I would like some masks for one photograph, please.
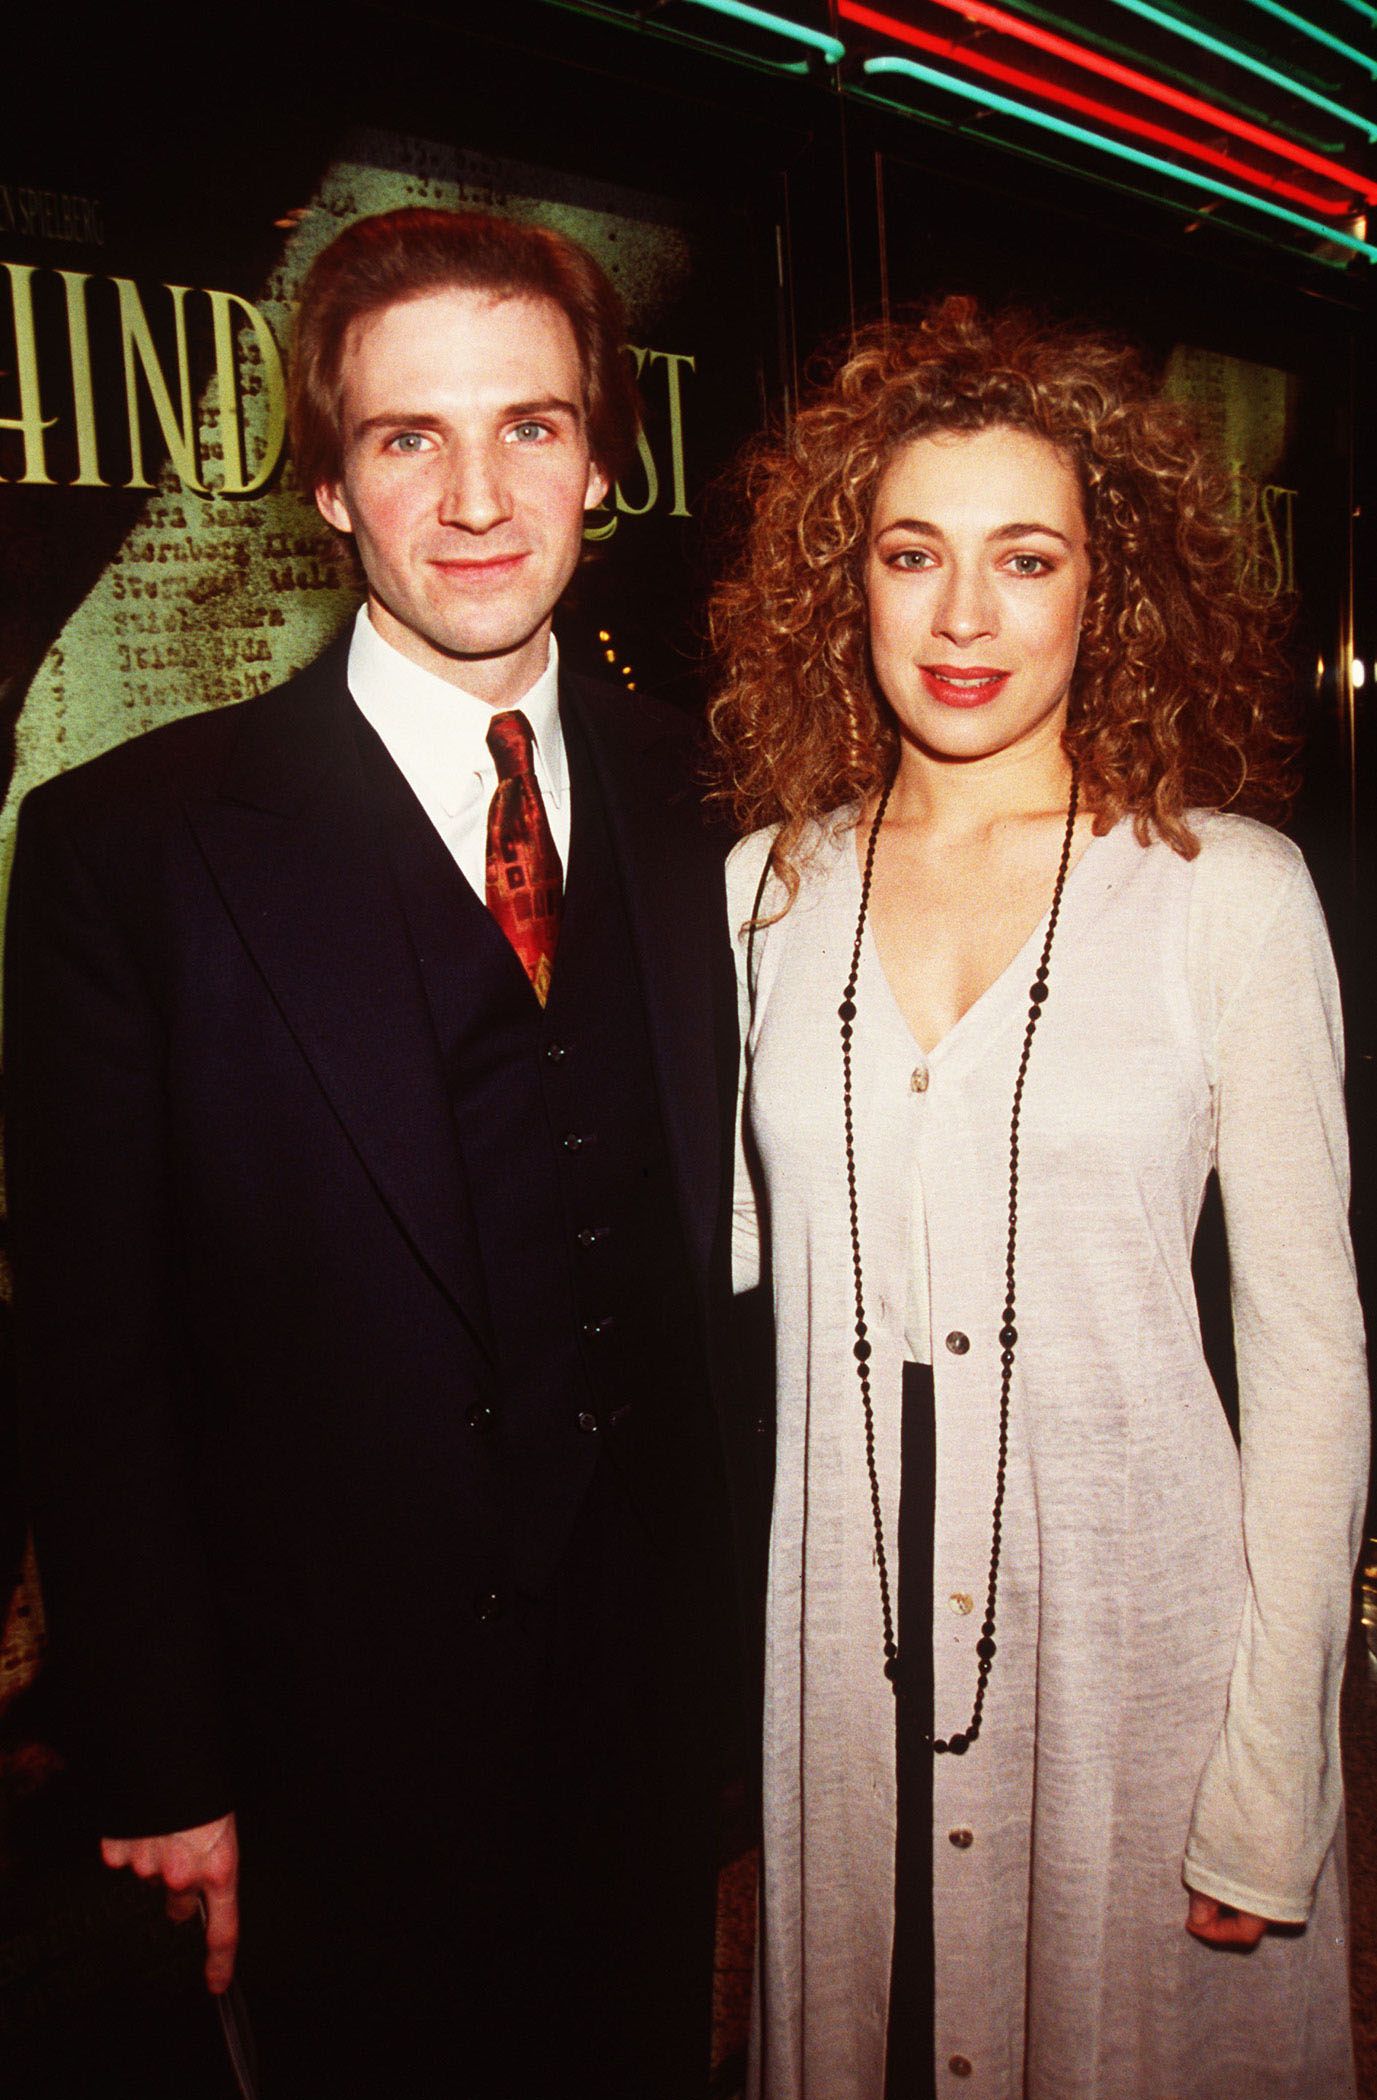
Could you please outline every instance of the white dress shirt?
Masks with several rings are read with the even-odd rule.
[[[399,767],[462,873],[481,900],[485,900],[487,816],[498,774],[486,741],[493,715],[503,712],[409,659],[384,639],[370,621],[366,604],[355,618],[346,677],[352,697]],[[516,706],[528,718],[534,738],[536,777],[561,862],[567,871],[571,812],[566,756],[558,707],[558,650],[552,633],[546,667]]]

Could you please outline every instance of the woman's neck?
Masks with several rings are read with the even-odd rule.
[[[1059,724],[1047,734],[1026,745],[967,760],[948,760],[902,741],[898,770],[885,822],[948,835],[970,834],[1008,820],[1064,811],[1070,790],[1071,768],[1063,748]]]

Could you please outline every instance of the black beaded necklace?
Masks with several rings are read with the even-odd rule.
[[[1009,1190],[1005,1301],[1000,1332],[1001,1364],[998,1452],[986,1610],[977,1646],[977,1682],[971,1718],[965,1730],[933,1741],[933,1753],[963,1755],[979,1736],[987,1687],[995,1654],[996,1605],[1007,1465],[1010,1392],[1017,1339],[1015,1285],[1020,1117],[1032,1040],[1048,993],[1049,962],[1066,880],[1078,805],[1078,773],[1073,763],[1065,833],[1040,961],[1029,994],[1030,1004],[1012,1100],[1009,1147]],[[853,1116],[851,1045],[857,1011],[855,998],[879,832],[895,784],[892,776],[880,796],[868,839],[850,971],[838,1011],[842,1046],[845,1149],[856,1310],[854,1355],[863,1408],[866,1460],[873,1519],[883,1630],[884,1672],[898,1696],[899,1657],[895,1639],[877,1472],[869,1363],[871,1352],[865,1315],[858,1209]]]

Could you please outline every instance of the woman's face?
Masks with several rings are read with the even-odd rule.
[[[911,440],[893,456],[880,480],[871,525],[866,571],[869,635],[875,674],[908,743],[944,759],[969,760],[1041,746],[1061,735],[1090,571],[1085,513],[1078,477],[1065,455],[1047,439],[1012,427],[996,426],[973,432],[939,432]]]

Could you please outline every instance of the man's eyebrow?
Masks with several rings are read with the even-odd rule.
[[[355,427],[358,435],[381,429],[413,429],[423,430],[443,428],[450,418],[428,411],[410,412],[398,409],[380,412],[359,422]],[[538,399],[507,404],[497,411],[496,420],[502,423],[563,413],[576,422],[582,421],[583,411],[581,405],[561,397],[549,396]]]

